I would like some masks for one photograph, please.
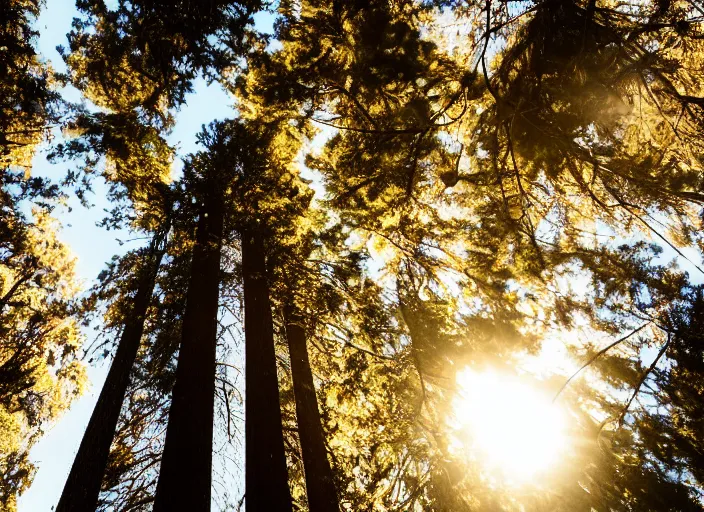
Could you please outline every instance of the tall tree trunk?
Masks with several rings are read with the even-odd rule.
[[[245,308],[245,327],[246,359],[245,380],[246,384],[245,425],[246,449],[245,490],[247,512],[290,512],[292,508],[284,446],[273,331],[273,324],[266,273],[265,256],[262,235],[254,230],[242,230],[242,260]]]
[[[129,382],[130,373],[137,355],[144,328],[146,315],[152,296],[159,267],[165,251],[168,226],[166,226],[159,235],[155,235],[145,263],[141,271],[137,292],[107,377],[83,437],[55,512],[94,512],[97,506],[101,485],[111,446],[122,405]]]
[[[340,510],[333,474],[327,455],[321,420],[307,348],[306,335],[303,320],[292,304],[285,306],[286,335],[289,348],[299,434],[303,458],[307,495],[310,512],[336,512]]]
[[[175,384],[173,390],[165,442],[154,505],[153,512],[170,512],[180,510],[195,512],[210,511],[211,502],[212,449],[215,379],[217,323],[220,275],[220,260],[223,229],[223,199],[220,191],[213,188],[216,197],[211,197],[199,219],[189,281]]]

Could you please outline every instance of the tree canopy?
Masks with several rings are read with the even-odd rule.
[[[109,357],[111,366],[57,505],[59,511],[130,510],[381,511],[695,511],[704,509],[704,237],[704,6],[695,0],[369,1],[76,1],[77,14],[61,53],[68,72],[57,74],[35,49],[40,1],[12,1],[4,7],[0,32],[0,139],[0,504],[11,511],[32,482],[31,447],[85,389],[85,364]],[[88,206],[96,179],[108,183],[105,212],[86,211],[105,229],[126,229],[146,243],[113,258],[89,288],[80,289],[54,211],[72,195]],[[184,157],[169,139],[200,78],[226,91],[235,111],[231,119],[215,119],[196,136],[201,149]],[[53,180],[32,176],[32,161],[39,150],[68,164],[68,173]],[[64,84],[77,88],[85,102],[71,105],[60,93]],[[261,17],[273,20],[273,34],[263,31]]]

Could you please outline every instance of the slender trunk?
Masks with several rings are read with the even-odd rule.
[[[245,379],[246,384],[245,425],[246,450],[245,487],[247,512],[290,512],[292,508],[285,455],[273,332],[273,325],[266,271],[262,234],[244,229],[241,233],[242,243],[242,262],[244,287],[246,360]]]
[[[289,305],[285,309],[286,336],[289,348],[299,434],[303,458],[307,495],[310,512],[336,512],[340,510],[333,474],[327,455],[325,440],[306,343],[306,334],[302,319],[293,306]]]
[[[206,206],[199,219],[194,249],[182,328],[182,337],[164,447],[154,505],[153,512],[170,512],[180,510],[192,512],[210,511],[211,501],[212,446],[215,384],[216,345],[219,290],[220,256],[223,228],[223,210],[222,197],[213,197]]]
[[[127,319],[117,350],[105,382],[83,437],[55,512],[94,512],[97,506],[102,480],[122,405],[129,382],[130,373],[137,355],[144,328],[146,315],[152,296],[159,267],[165,251],[165,240],[161,240],[155,235],[147,262],[141,272],[138,288],[130,315]],[[166,236],[166,229],[161,235]]]

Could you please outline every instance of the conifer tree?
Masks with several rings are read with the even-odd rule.
[[[130,373],[138,352],[144,329],[147,313],[154,289],[156,277],[167,245],[166,238],[170,229],[168,219],[172,212],[166,211],[164,225],[159,227],[148,247],[142,251],[143,262],[138,270],[137,285],[133,308],[127,315],[123,331],[105,383],[102,389],[65,485],[57,510],[79,510],[94,511],[97,505],[99,493],[119,415],[129,382]]]
[[[79,289],[75,278],[74,261],[68,249],[58,238],[59,228],[50,211],[63,197],[58,187],[41,178],[31,176],[32,161],[40,144],[48,139],[52,126],[61,120],[62,106],[55,88],[59,80],[34,50],[37,33],[33,25],[40,10],[40,2],[11,1],[0,6],[0,65],[3,71],[0,81],[0,436],[0,509],[15,511],[18,496],[29,487],[36,469],[29,459],[29,451],[43,433],[84,389],[85,379],[84,369],[77,356],[83,339],[79,327],[81,310],[76,300]]]
[[[129,383],[103,478],[98,510],[108,510],[142,506],[153,501],[163,446],[163,433],[166,429],[169,401],[175,373],[175,355],[178,350],[187,288],[193,226],[181,207],[179,216],[175,218],[163,264],[157,277],[154,294],[145,319],[144,333],[140,348],[131,370]],[[102,274],[100,283],[95,292],[96,298],[107,305],[104,316],[104,324],[101,335],[103,341],[95,350],[105,354],[111,346],[111,332],[121,333],[126,315],[130,313],[137,274],[133,269],[140,264],[139,254],[129,253],[123,258],[114,260]]]
[[[315,227],[321,227],[325,216],[310,206],[300,218],[294,218],[294,224],[277,230],[269,260],[274,286],[273,292],[279,314],[280,330],[288,348],[298,439],[300,446],[306,492],[306,501],[310,510],[339,510],[340,506],[336,486],[336,478],[328,458],[327,446],[309,354],[309,337],[317,324],[324,325],[326,320],[334,322],[335,315],[340,316],[338,309],[344,301],[341,297],[342,291],[321,284],[318,280],[323,278],[328,257],[336,257],[332,251],[324,251],[325,242],[315,236]],[[296,198],[304,205],[309,201],[309,193],[299,193]],[[321,237],[335,242],[336,237],[331,235],[335,228],[330,228]],[[345,268],[345,261],[330,263],[327,268]],[[313,315],[315,321],[305,317]]]
[[[52,125],[60,121],[61,105],[59,96],[54,87],[57,83],[57,78],[50,68],[41,61],[33,46],[38,33],[33,26],[33,22],[40,13],[41,1],[17,1],[13,0],[2,5],[2,21],[0,25],[0,34],[3,50],[0,54],[0,64],[5,71],[0,83],[0,164],[4,170],[8,165],[23,169],[28,177],[36,146],[48,136]]]
[[[245,363],[247,392],[245,417],[246,445],[245,493],[248,506],[255,510],[292,510],[284,448],[274,342],[273,322],[268,290],[264,245],[261,232],[244,230],[240,233],[242,237],[242,262],[245,309],[245,334],[247,346]]]
[[[515,71],[525,65],[532,73],[539,58],[525,64],[522,51],[553,37],[539,52],[579,52],[579,41],[589,41],[609,32],[582,22],[590,9],[573,2],[557,7],[541,1],[519,17],[533,32],[520,32],[496,61],[509,63],[504,75],[487,73],[486,44],[474,45],[480,58],[481,78],[457,70],[444,91],[430,73],[422,78],[442,93],[430,102],[438,125],[429,125],[410,101],[393,116],[388,108],[375,120],[375,97],[364,97],[364,86],[378,84],[364,72],[377,69],[367,64],[362,71],[345,76],[349,62],[365,62],[376,44],[383,48],[382,30],[367,35],[354,24],[365,16],[351,8],[342,24],[335,24],[342,8],[337,5],[323,13],[308,5],[291,13],[281,33],[287,64],[297,63],[264,101],[289,106],[292,98],[306,97],[309,117],[322,105],[333,105],[334,121],[319,119],[320,124],[333,124],[340,132],[328,143],[327,154],[311,163],[327,177],[328,190],[347,219],[382,240],[382,245],[413,257],[435,283],[441,283],[442,268],[465,274],[464,289],[492,305],[492,318],[520,318],[514,293],[508,293],[509,281],[519,282],[533,293],[559,277],[570,260],[594,276],[595,289],[612,279],[638,286],[645,285],[642,271],[628,264],[628,252],[588,248],[583,233],[588,216],[629,231],[639,222],[646,232],[654,230],[633,205],[669,205],[685,226],[695,226],[697,221],[686,212],[698,186],[686,170],[676,170],[678,190],[649,187],[647,181],[617,167],[631,164],[639,135],[622,137],[624,126],[633,122],[606,102],[602,102],[609,110],[602,118],[592,117],[604,131],[592,139],[571,126],[569,134],[549,134],[539,152],[531,148],[543,143],[534,130],[537,125],[547,132],[569,121],[588,131],[581,115],[593,115],[590,90],[565,87],[562,73],[554,73],[556,97],[575,94],[558,105],[565,105],[564,118],[542,118],[523,129],[513,110],[533,92],[524,86],[534,81]],[[612,332],[622,325],[601,315],[593,302],[556,297],[541,308],[558,325],[569,327],[576,315],[588,314],[597,326]],[[580,144],[588,145],[591,156],[601,151],[611,161],[589,159],[596,171],[618,176],[618,183],[605,184],[606,198],[582,185],[584,170],[573,172],[572,163],[588,158]],[[495,12],[491,2],[470,7],[482,21],[488,17],[490,25],[481,44],[510,17],[500,8],[495,11],[507,19],[493,20]],[[638,173],[669,169],[658,149],[650,156],[640,148]],[[354,31],[352,50],[326,48],[326,40]],[[621,25],[639,36],[675,26],[666,23],[639,30],[628,22]],[[546,242],[536,234],[540,225],[544,231],[552,223],[559,235]],[[483,107],[469,131],[459,120],[473,118],[472,99]],[[407,73],[410,67],[389,59],[384,62],[390,70]],[[661,16],[668,7],[643,6],[643,14]],[[536,81],[545,90],[550,70],[539,69]],[[613,23],[619,15],[597,7],[594,12]],[[581,53],[585,60],[599,52],[583,42]],[[502,88],[515,83],[516,100],[508,99]],[[444,219],[437,214],[443,206],[459,209]],[[380,83],[397,84],[393,71]],[[524,118],[542,111],[529,104]],[[440,136],[440,125],[457,141],[447,144],[447,133]],[[344,52],[356,52],[357,61],[343,59]],[[458,185],[447,201],[437,197]],[[447,249],[462,243],[466,247],[455,254]],[[567,23],[560,16],[575,16],[580,22]],[[550,215],[557,208],[561,216],[557,225]],[[570,59],[558,54],[554,61],[568,64]],[[604,143],[606,133],[616,134],[607,147]],[[609,46],[615,40],[606,35],[602,44]],[[590,68],[586,72],[609,69],[606,65]],[[447,70],[462,68],[449,60]],[[668,146],[662,139],[654,144],[658,148]],[[276,54],[266,66],[277,66]],[[624,211],[612,211],[609,200]],[[413,91],[415,84],[408,80],[406,87]],[[472,172],[461,172],[468,163]],[[564,37],[567,45],[553,40]],[[696,105],[696,93],[688,95]],[[639,485],[635,479],[626,485]],[[392,126],[380,124],[393,120]]]
[[[35,210],[33,222],[28,222],[16,206],[7,203],[3,206],[0,269],[0,289],[2,306],[0,312],[0,421],[2,425],[0,438],[0,503],[5,510],[15,510],[17,496],[29,487],[34,473],[34,466],[29,460],[29,450],[42,434],[46,425],[54,421],[85,388],[84,365],[77,359],[82,342],[78,319],[80,311],[75,299],[78,290],[74,278],[74,262],[65,246],[57,239],[55,222],[45,211]],[[3,185],[8,185],[14,173],[4,173]],[[3,196],[7,199],[9,190],[3,187]]]
[[[294,306],[288,305],[284,311],[285,329],[291,361],[292,378],[296,403],[296,414],[306,480],[307,500],[311,512],[327,510],[334,511],[339,509],[335,480],[327,454],[324,432],[322,426],[313,377],[309,359],[305,325],[303,319]]]
[[[111,193],[113,200],[126,197],[137,211],[137,217],[159,216],[159,212],[150,211],[155,200],[154,191],[169,173],[170,150],[161,137],[172,126],[171,109],[181,104],[197,73],[211,69],[227,52],[211,48],[208,37],[227,28],[231,30],[229,35],[230,51],[242,47],[244,26],[248,23],[248,7],[232,3],[204,6],[184,6],[181,19],[176,20],[172,14],[164,18],[164,5],[120,3],[115,10],[108,9],[102,2],[86,2],[79,5],[85,17],[77,21],[69,38],[71,53],[66,55],[73,81],[95,104],[109,111],[105,113],[79,115],[71,126],[79,136],[58,148],[58,155],[85,156],[84,176],[89,178],[97,161],[93,155],[105,154],[118,172],[106,174],[112,185]],[[153,282],[150,277],[140,292],[144,300],[138,304],[145,312],[136,315],[133,328],[127,327],[125,332],[133,337],[128,351],[118,350],[118,355],[125,357],[116,362],[115,370],[120,376],[120,389],[110,402],[110,415],[113,425],[95,430],[103,435],[108,446],[121,405],[129,373],[136,355]],[[97,452],[92,450],[83,453],[97,466],[103,467],[107,458],[107,445]],[[93,479],[89,508],[96,502],[102,469],[89,474]],[[118,222],[131,213],[116,208],[112,213],[112,223]],[[160,48],[154,47],[157,41],[183,41],[181,46],[168,42]],[[79,182],[79,175],[69,175],[69,182]],[[156,271],[147,267],[146,274],[154,277]],[[147,34],[140,26],[149,26],[152,30]],[[199,235],[208,236],[199,228]],[[110,380],[106,389],[113,389]],[[136,59],[134,51],[141,53]]]
[[[257,510],[292,510],[284,445],[275,350],[270,285],[270,270],[267,263],[268,251],[276,224],[291,221],[291,211],[297,204],[291,200],[295,193],[284,196],[286,189],[296,191],[294,178],[287,172],[298,145],[283,127],[249,122],[240,125],[240,135],[236,141],[238,146],[240,172],[237,185],[234,189],[236,212],[234,225],[241,243],[244,310],[245,348],[245,382],[246,390],[245,413],[245,496],[247,507]],[[265,157],[268,148],[270,157]]]
[[[215,382],[216,341],[220,274],[220,251],[222,243],[224,216],[224,192],[228,184],[225,165],[226,157],[220,148],[227,143],[219,133],[205,133],[201,138],[211,153],[199,153],[189,164],[188,176],[195,178],[191,182],[198,192],[194,197],[199,206],[198,223],[188,286],[176,375],[169,413],[169,418],[154,506],[156,510],[170,510],[182,506],[200,510],[209,509],[211,490],[213,421]]]
[[[190,364],[200,376],[184,379],[178,370],[155,506],[166,506],[173,498],[174,473],[180,472],[183,478],[190,478],[183,470],[182,459],[192,449],[181,445],[200,438],[199,452],[203,458],[211,456],[215,365],[215,347],[220,247],[225,233],[236,232],[241,240],[242,272],[245,307],[245,328],[247,372],[245,378],[249,399],[246,403],[246,494],[249,506],[255,508],[285,510],[291,507],[281,425],[272,319],[266,261],[266,239],[272,216],[286,214],[287,202],[282,202],[274,193],[295,153],[295,140],[278,133],[275,126],[237,121],[215,123],[201,138],[208,151],[199,153],[186,169],[191,191],[197,191],[196,201],[206,209],[200,217],[200,225],[217,226],[217,231],[197,243],[213,252],[207,262],[208,279],[193,276],[205,271],[206,262],[193,266],[189,289],[207,281],[211,286],[198,301],[187,299],[187,303],[201,308],[209,300],[209,309],[193,324],[201,329],[203,342],[187,341],[187,314],[185,314],[179,365]],[[200,503],[201,508],[210,502],[210,468],[200,472],[204,479],[197,495],[192,484],[187,487],[182,481],[179,502]],[[202,401],[209,400],[209,409],[197,415],[192,414],[193,384],[202,378]],[[188,436],[175,439],[182,444],[170,443],[169,431],[185,431],[188,422],[198,425],[199,431],[191,430]],[[264,159],[265,147],[276,148],[276,158]],[[185,343],[193,343],[192,352],[184,352]],[[203,326],[211,326],[204,333]],[[207,502],[203,496],[207,489]]]

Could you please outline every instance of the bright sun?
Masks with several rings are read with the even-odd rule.
[[[504,479],[514,483],[526,483],[538,474],[554,466],[565,446],[564,424],[565,420],[562,412],[550,402],[550,398],[527,386],[516,378],[489,371],[478,373],[467,368],[458,375],[457,382],[460,391],[454,402],[454,426],[457,430],[456,442],[474,458],[481,460],[488,471],[501,473]]]

